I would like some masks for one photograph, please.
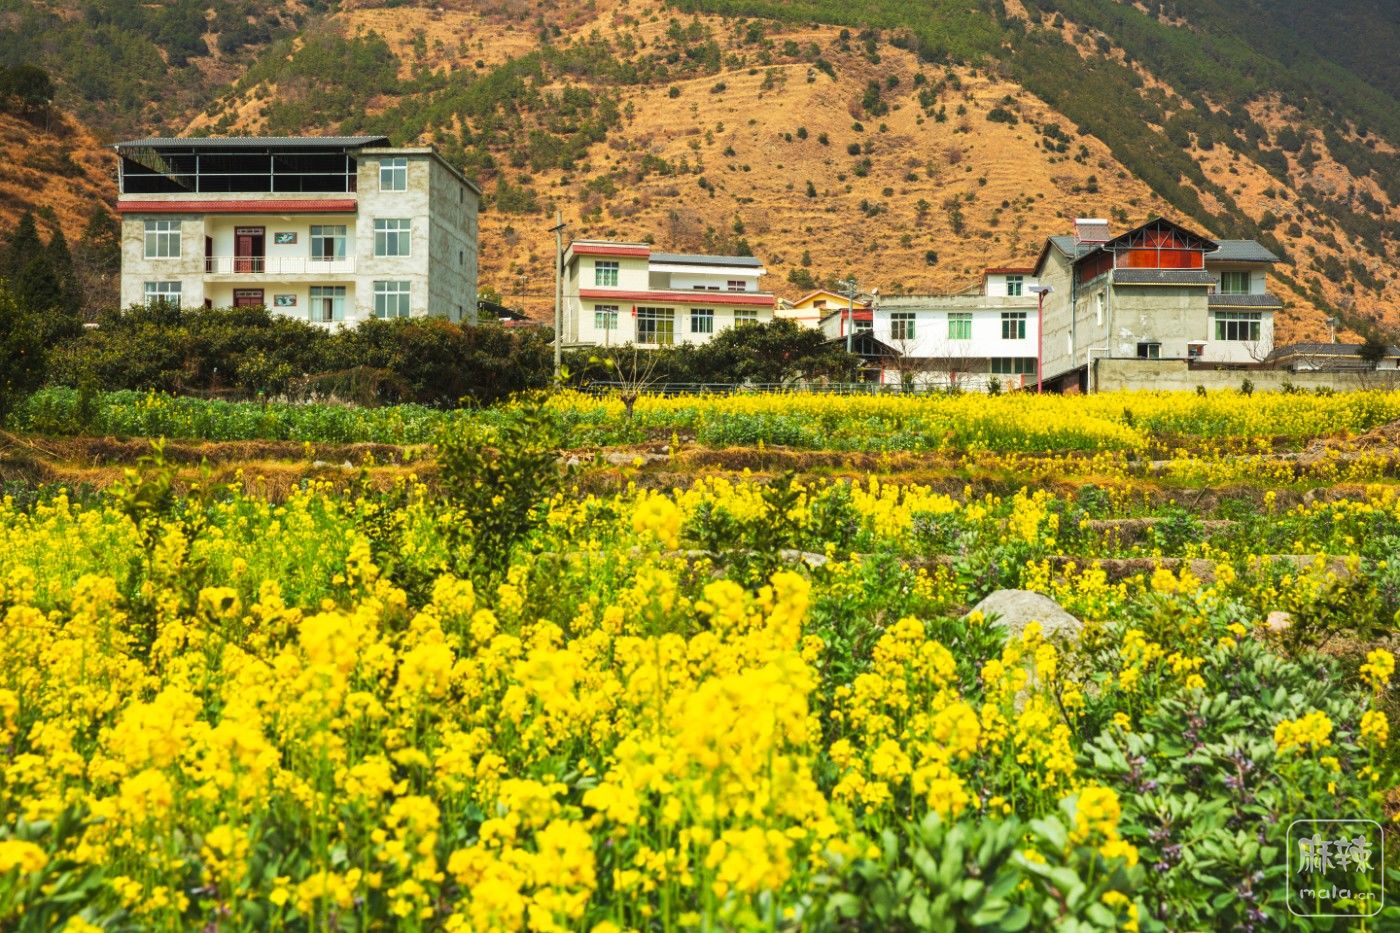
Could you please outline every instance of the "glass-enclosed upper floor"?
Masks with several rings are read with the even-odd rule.
[[[236,193],[347,193],[356,191],[356,152],[366,146],[387,144],[387,137],[361,137],[146,139],[117,143],[119,157],[119,189],[121,194]]]

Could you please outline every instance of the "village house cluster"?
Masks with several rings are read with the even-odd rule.
[[[760,285],[766,270],[758,258],[660,252],[647,243],[577,240],[560,256],[560,321],[564,347],[663,346],[708,342],[726,329],[783,318],[820,332],[862,358],[864,380],[902,387],[1031,388],[1072,392],[1128,384],[1173,385],[1183,371],[1274,368],[1296,372],[1339,371],[1361,363],[1354,349],[1334,343],[1274,347],[1274,315],[1283,305],[1269,289],[1269,272],[1280,258],[1254,240],[1215,240],[1161,218],[1116,234],[1103,219],[1079,219],[1067,233],[1048,237],[1033,264],[987,267],[976,286],[954,294],[918,295],[814,291],[795,301],[780,300]],[[394,148],[384,136],[333,138],[152,138],[119,143],[119,211],[123,220],[121,298],[125,306],[156,301],[205,306],[259,306],[325,326],[352,325],[364,320],[433,315],[468,323],[476,322],[479,188],[429,148]],[[1400,368],[1400,350],[1393,349],[1372,368]]]

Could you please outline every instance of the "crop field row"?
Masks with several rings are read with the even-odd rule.
[[[1307,929],[1287,832],[1293,820],[1351,818],[1391,825],[1400,808],[1400,763],[1389,740],[1400,595],[1400,490],[1395,483],[1400,396],[1188,396],[642,399],[629,419],[618,402],[565,394],[466,412],[289,408],[117,395],[87,401],[52,391],[31,400],[0,452],[0,925],[8,929],[445,930],[901,929],[1094,930]],[[1351,928],[1384,930],[1400,921],[1391,905]],[[1383,883],[1367,875],[1347,907]]]

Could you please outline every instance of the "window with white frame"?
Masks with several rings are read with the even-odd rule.
[[[734,315],[735,326],[745,324],[756,324],[758,321],[758,314],[757,310],[740,308],[735,310]]]
[[[857,333],[868,332],[873,332],[873,321],[871,316],[867,314],[865,317],[857,317],[854,323],[853,332]]]
[[[343,321],[345,314],[346,286],[311,286],[309,292],[308,315],[311,322],[325,323]]]
[[[159,258],[179,258],[181,254],[181,224],[180,220],[158,219],[145,221],[145,234],[144,255],[146,259]]]
[[[392,157],[381,159],[379,166],[380,191],[407,191],[407,159],[403,157]]]
[[[375,219],[374,224],[374,248],[376,257],[407,257],[411,255],[411,221],[407,219]]]
[[[144,296],[147,304],[167,304],[178,308],[181,304],[182,286],[181,281],[149,281],[144,283]]]
[[[1026,320],[1027,316],[1025,312],[1002,312],[1000,316],[1001,322],[1001,336],[1003,340],[1020,340],[1026,338]]]
[[[744,280],[729,280],[728,279],[726,289],[731,292],[742,292],[747,291],[747,282]]]
[[[1250,294],[1251,276],[1249,270],[1223,270],[1221,274],[1220,287],[1220,294]]]
[[[410,282],[405,280],[375,280],[373,286],[374,316],[382,319],[405,318],[410,316]]]
[[[891,340],[896,341],[909,341],[915,339],[915,330],[916,314],[912,312],[892,312],[891,317]]]
[[[636,343],[663,346],[674,345],[674,310],[667,308],[654,308],[642,307],[636,309],[637,327]]]
[[[618,285],[619,279],[619,262],[600,260],[594,262],[595,286],[614,287]]]
[[[954,312],[948,314],[948,340],[970,340],[972,327],[972,312]]]
[[[618,326],[619,307],[615,305],[596,305],[594,309],[595,321],[594,325],[596,330],[611,331],[616,331]]]
[[[1006,295],[1013,297],[1023,296],[1024,277],[1021,275],[1007,275],[1005,279],[1006,285]]]
[[[690,333],[695,334],[711,334],[714,330],[714,310],[696,308],[690,310]]]
[[[346,258],[347,227],[343,225],[311,225],[310,230],[310,241],[311,259],[317,261],[327,261],[342,260]]]
[[[991,373],[999,375],[1033,375],[1036,371],[1036,359],[1032,357],[1022,357],[1018,358],[991,358]]]
[[[1137,357],[1141,359],[1159,359],[1161,346],[1159,342],[1139,342],[1136,347],[1137,351]]]
[[[1219,341],[1260,341],[1262,312],[1253,312],[1215,311],[1215,339]]]

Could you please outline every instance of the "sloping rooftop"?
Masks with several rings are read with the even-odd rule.
[[[1255,240],[1218,240],[1219,249],[1206,255],[1207,261],[1277,262],[1281,259]]]
[[[1113,270],[1113,284],[1172,285],[1214,285],[1217,281],[1215,274],[1202,270],[1178,269],[1121,268]]]
[[[755,268],[761,268],[763,264],[760,260],[752,256],[720,256],[696,254],[652,252],[649,257],[652,263],[687,265],[743,266]]]
[[[1277,348],[1270,354],[1270,359],[1297,356],[1359,357],[1363,346],[1362,344],[1329,343],[1299,343]],[[1386,356],[1400,356],[1400,346],[1387,346]]]
[[[271,147],[280,148],[352,148],[389,143],[388,137],[383,136],[307,137],[149,137],[115,143],[115,148],[185,148],[198,149],[259,148]]]
[[[1077,259],[1098,248],[1102,244],[1094,243],[1079,243],[1073,235],[1056,235],[1049,237],[1050,243],[1061,252],[1072,259]]]
[[[1280,298],[1270,293],[1256,294],[1229,294],[1215,293],[1208,296],[1208,305],[1212,307],[1269,308],[1282,308],[1282,302]]]

